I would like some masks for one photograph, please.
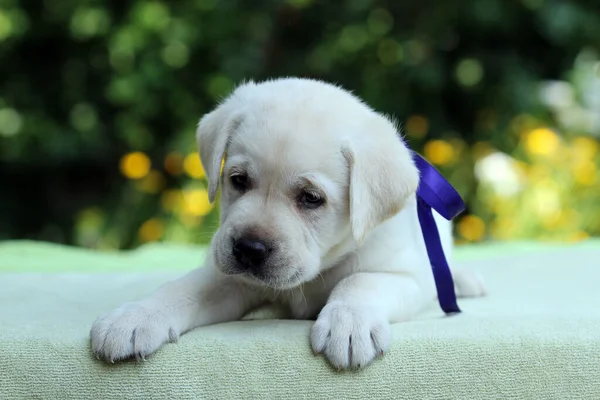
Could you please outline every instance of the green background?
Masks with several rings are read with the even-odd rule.
[[[600,234],[600,8],[598,1],[533,0],[391,1],[180,1],[0,0],[0,239],[21,238],[51,241],[93,248],[130,248],[146,242],[206,243],[217,224],[218,209],[210,208],[194,145],[194,129],[200,117],[242,80],[290,76],[313,77],[339,83],[382,112],[392,114],[400,121],[411,145],[435,164],[461,193],[469,208],[456,222],[457,242],[524,239],[575,241]]]

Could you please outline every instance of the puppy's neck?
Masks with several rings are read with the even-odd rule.
[[[352,236],[351,232],[349,232],[343,236],[342,240],[332,247],[322,259],[321,262],[321,271],[327,270],[337,265],[349,255],[353,253],[358,247],[358,245]]]

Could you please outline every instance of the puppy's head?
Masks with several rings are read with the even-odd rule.
[[[407,198],[415,193],[418,183],[418,173],[408,149],[402,144],[394,124],[369,108],[348,92],[327,83],[303,79],[282,79],[260,83],[246,83],[239,87],[213,111],[201,118],[197,132],[199,153],[208,179],[210,202],[216,201],[217,189],[221,185],[221,224],[212,241],[212,256],[217,267],[227,274],[239,274],[253,282],[279,289],[291,288],[314,278],[322,271],[336,264],[363,242],[371,230],[401,210]]]

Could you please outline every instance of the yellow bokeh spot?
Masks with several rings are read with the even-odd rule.
[[[532,185],[531,190],[528,194],[526,201],[533,213],[541,218],[553,218],[561,212],[562,204],[560,194],[560,188],[555,181],[549,178],[536,182],[536,184]]]
[[[511,129],[514,134],[521,135],[534,129],[539,126],[539,122],[532,116],[527,114],[520,114],[512,119],[510,123]]]
[[[458,233],[465,239],[469,241],[478,241],[482,239],[485,233],[485,224],[482,219],[474,215],[468,215],[461,219],[458,225]]]
[[[547,128],[538,128],[528,133],[526,137],[525,144],[527,150],[530,154],[551,156],[558,148],[560,143],[559,137],[551,130]]]
[[[504,217],[496,220],[492,225],[490,231],[491,236],[496,240],[505,240],[509,239],[514,236],[515,230],[517,227],[513,219]]]
[[[544,164],[533,164],[526,168],[528,178],[533,182],[534,182],[546,179],[551,175],[552,171],[548,165]]]
[[[494,152],[494,148],[487,142],[478,142],[474,144],[472,148],[472,152],[475,158],[479,160],[489,155]]]
[[[203,220],[203,216],[196,216],[192,214],[188,213],[184,213],[178,215],[179,220],[182,224],[184,226],[189,229],[189,228],[193,228],[197,227],[202,224]]]
[[[406,131],[409,136],[416,138],[420,138],[424,137],[427,133],[429,129],[429,123],[427,119],[423,116],[419,115],[410,116],[406,122]]]
[[[155,170],[151,170],[145,177],[138,181],[137,185],[138,189],[144,192],[153,194],[157,193],[163,189],[166,183],[165,179],[161,172]]]
[[[514,166],[516,171],[520,174],[521,177],[526,177],[530,169],[530,165],[524,162],[515,159],[515,160],[512,161],[512,165]]]
[[[122,174],[126,177],[130,179],[141,179],[149,173],[151,164],[150,160],[147,155],[141,152],[132,152],[123,156],[120,161],[120,169]]]
[[[183,161],[183,157],[180,153],[174,152],[170,152],[166,157],[164,163],[165,170],[171,175],[175,176],[179,175],[183,172],[182,167]]]
[[[93,207],[82,210],[77,217],[77,222],[82,228],[99,229],[104,221],[104,214],[102,210],[96,207]]]
[[[600,149],[600,146],[597,140],[591,138],[585,137],[577,137],[572,141],[573,152],[576,159],[581,160],[590,160],[594,158],[598,153]]]
[[[444,165],[448,164],[454,160],[455,155],[455,151],[451,144],[445,141],[441,140],[433,140],[426,143],[424,149],[424,154],[427,159],[434,164],[439,165]]]
[[[205,172],[202,166],[198,153],[194,152],[186,156],[183,162],[183,166],[186,173],[192,178],[200,179],[205,177]]]
[[[579,231],[574,233],[567,239],[571,242],[578,242],[586,240],[590,237],[590,235],[583,231]]]
[[[550,230],[558,230],[563,224],[565,220],[564,213],[562,209],[558,209],[548,215],[544,216],[541,220],[541,224],[545,229]]]
[[[590,161],[584,161],[577,164],[573,169],[573,174],[577,183],[588,186],[592,185],[596,182],[598,173],[596,165]]]
[[[156,241],[162,237],[164,229],[163,224],[161,221],[155,218],[153,218],[148,220],[142,224],[138,231],[138,236],[141,242],[151,242]]]
[[[185,194],[185,211],[195,216],[204,216],[208,214],[213,209],[213,205],[209,201],[208,196],[208,192],[204,189],[198,189],[194,190],[191,190]]]
[[[454,152],[453,159],[460,159],[463,154],[468,150],[467,144],[462,140],[458,138],[454,138],[449,140],[449,142]]]
[[[162,207],[166,210],[170,212],[174,212],[181,208],[184,202],[184,198],[183,194],[180,190],[174,189],[164,191],[161,197],[161,201]]]

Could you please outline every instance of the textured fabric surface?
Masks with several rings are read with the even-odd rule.
[[[240,399],[300,398],[364,399],[373,398],[412,399],[600,399],[600,243],[592,242],[574,246],[516,244],[458,248],[455,255],[459,264],[482,271],[490,289],[488,298],[459,301],[464,314],[445,318],[435,304],[419,320],[393,325],[393,343],[387,355],[360,372],[334,372],[321,357],[312,356],[308,339],[310,322],[272,319],[236,322],[201,328],[182,336],[177,344],[168,344],[143,363],[129,362],[107,365],[92,358],[87,331],[97,315],[125,302],[136,299],[198,264],[205,250],[179,246],[151,246],[129,253],[97,253],[40,243],[0,242],[0,399],[40,398],[45,399]],[[274,317],[267,309],[262,316]]]

